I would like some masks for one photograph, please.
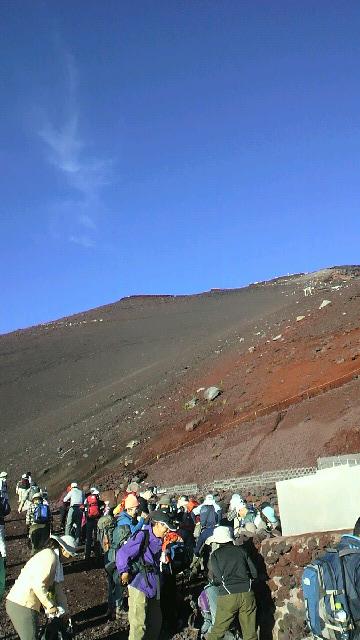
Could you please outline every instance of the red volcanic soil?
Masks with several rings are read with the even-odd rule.
[[[0,466],[7,468],[12,483],[28,468],[55,493],[71,480],[96,480],[102,485],[119,483],[139,468],[149,474],[149,480],[157,483],[202,482],[265,470],[316,464],[317,456],[358,450],[360,349],[360,268],[339,267],[310,274],[290,276],[236,290],[211,292],[196,296],[128,298],[109,306],[0,337],[0,396],[4,447],[0,453]],[[223,393],[210,403],[204,400],[201,388],[217,384]],[[184,404],[196,396],[196,406],[188,411]],[[199,422],[193,431],[184,429],[190,420]],[[312,296],[303,295],[306,286],[313,286]],[[132,439],[139,443],[133,448],[125,447]],[[324,299],[332,303],[319,310]]]

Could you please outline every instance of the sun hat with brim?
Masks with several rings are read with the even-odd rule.
[[[68,535],[59,536],[53,534],[49,537],[54,540],[68,553],[72,556],[77,556],[82,550],[82,548],[76,545],[76,541],[72,536]]]
[[[223,526],[219,526],[214,529],[213,535],[206,540],[207,544],[215,543],[220,544],[224,544],[230,542],[234,543],[234,539],[231,531],[229,527]]]
[[[77,488],[78,486],[77,482],[72,482],[70,486],[72,487],[70,488]]]
[[[6,473],[8,472],[3,471],[1,472],[0,473],[0,478],[6,478],[8,474]]]
[[[160,505],[164,505],[168,506],[171,504],[172,500],[171,501],[171,496],[167,494],[163,494],[165,495],[159,497],[159,503]]]
[[[33,501],[35,499],[42,499],[43,497],[41,493],[38,492],[36,493],[32,496],[31,501]]]
[[[100,493],[98,489],[94,487],[91,487],[90,490],[91,495],[99,495]]]
[[[154,523],[158,522],[163,524],[167,526],[170,531],[176,531],[176,527],[175,525],[169,516],[165,511],[159,510],[151,513],[151,519]]]
[[[262,510],[262,512],[266,517],[272,524],[276,524],[278,521],[273,508],[269,505],[270,506],[265,506]]]

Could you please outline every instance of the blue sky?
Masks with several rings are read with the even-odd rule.
[[[1,275],[0,332],[5,332],[104,304],[135,293],[191,293],[215,287],[235,287],[281,274],[359,261],[360,41],[360,5],[359,1],[296,0],[115,0],[37,1],[2,0],[0,7],[1,173],[0,227]]]

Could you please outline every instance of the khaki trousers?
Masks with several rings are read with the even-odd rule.
[[[129,595],[128,602],[129,609],[128,616],[130,627],[129,636],[129,640],[157,640],[160,633],[162,622],[162,618],[160,605],[160,601],[155,598],[148,599],[143,592],[133,587],[129,586],[128,591]]]
[[[242,593],[225,595],[226,596],[218,596],[215,622],[210,633],[206,636],[207,640],[221,640],[226,632],[230,627],[237,614],[241,627],[243,640],[257,640],[256,621],[256,605],[254,593],[251,591]]]
[[[37,640],[38,634],[38,623],[39,615],[37,611],[31,609],[13,602],[7,599],[6,602],[6,611],[20,639],[21,640]]]

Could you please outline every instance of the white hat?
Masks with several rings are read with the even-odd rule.
[[[8,472],[2,471],[0,474],[0,478],[6,478],[8,474],[6,473]]]
[[[209,544],[214,543],[220,544],[224,544],[230,542],[234,542],[233,534],[229,527],[223,526],[219,526],[214,529],[213,535],[208,538],[206,542]]]
[[[81,548],[77,546],[75,540],[72,536],[68,535],[59,536],[53,534],[49,537],[54,540],[68,553],[72,556],[77,556]]]
[[[230,510],[237,508],[238,508],[238,505],[243,503],[244,501],[240,494],[236,493],[232,495],[229,506]]]
[[[78,485],[77,482],[72,482],[71,484],[71,488],[77,488]]]
[[[262,512],[266,517],[272,524],[276,524],[278,521],[277,517],[276,517],[274,509],[269,505],[262,509]]]
[[[94,487],[93,487],[91,488],[90,489],[90,493],[93,495],[99,495],[99,490]]]
[[[26,473],[22,474],[22,479],[27,479],[28,477]]]

